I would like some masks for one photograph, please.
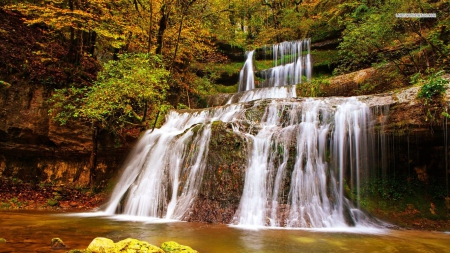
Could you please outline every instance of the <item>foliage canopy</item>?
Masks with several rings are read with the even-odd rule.
[[[155,114],[164,106],[166,93],[168,88],[167,79],[169,72],[162,67],[160,57],[150,54],[139,53],[141,54],[122,54],[117,61],[112,60],[104,64],[104,69],[99,73],[98,78],[91,87],[74,87],[58,89],[51,100],[53,107],[50,112],[56,120],[65,125],[69,120],[78,118],[88,122],[100,124],[101,127],[109,130],[116,134],[123,134],[123,131],[131,126],[139,126],[145,119],[147,111],[150,107],[152,114],[150,118],[157,116]]]

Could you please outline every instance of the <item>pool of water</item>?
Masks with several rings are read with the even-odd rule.
[[[129,237],[147,241],[152,244],[160,246],[162,242],[172,240],[184,245],[188,245],[202,253],[210,253],[280,252],[450,252],[450,233],[409,230],[398,230],[357,228],[350,230],[305,230],[271,229],[252,229],[199,223],[150,221],[150,220],[132,221],[118,217],[112,217],[33,211],[0,211],[0,238],[4,238],[9,242],[0,244],[0,252],[64,252],[70,249],[85,249],[95,237],[108,237],[116,242]],[[69,248],[64,250],[51,250],[50,245],[51,238],[60,237]]]

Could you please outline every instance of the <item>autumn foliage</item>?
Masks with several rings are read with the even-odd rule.
[[[29,26],[23,23],[24,16],[15,12],[10,11],[6,11],[0,8],[0,22],[2,25],[0,28],[0,71],[1,75],[0,80],[12,84],[30,83],[31,84],[41,84],[51,87],[60,87],[70,83],[77,83],[81,85],[89,85],[96,77],[97,72],[100,68],[99,64],[96,60],[89,57],[82,57],[78,66],[67,59],[68,49],[61,41],[58,34],[44,26],[40,25]]]

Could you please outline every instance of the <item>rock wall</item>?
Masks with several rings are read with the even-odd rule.
[[[92,131],[89,126],[76,122],[71,122],[64,126],[54,122],[48,114],[47,100],[52,92],[43,86],[21,85],[13,85],[8,88],[0,89],[0,179],[7,180],[19,180],[32,183],[59,183],[76,186],[87,186],[89,182],[89,158],[92,147],[91,135]],[[103,136],[99,148],[97,185],[101,186],[106,184],[108,179],[117,171],[127,151],[127,147],[119,149],[114,148],[112,143],[107,136]]]
[[[187,220],[192,221],[229,224],[239,205],[240,197],[242,194],[244,184],[245,172],[247,165],[247,150],[245,138],[233,132],[229,124],[218,121],[213,122],[206,168],[202,181],[202,187]]]

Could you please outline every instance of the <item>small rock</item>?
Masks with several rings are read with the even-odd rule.
[[[68,204],[72,207],[77,207],[78,205],[78,203],[74,201],[72,201]]]
[[[59,249],[66,248],[66,246],[63,241],[59,238],[53,238],[51,241],[51,248],[54,249]]]
[[[47,201],[47,205],[50,206],[55,206],[59,205],[59,202],[57,200],[53,199],[48,199]]]
[[[6,239],[2,238],[0,238],[0,243],[6,243],[7,242]]]

